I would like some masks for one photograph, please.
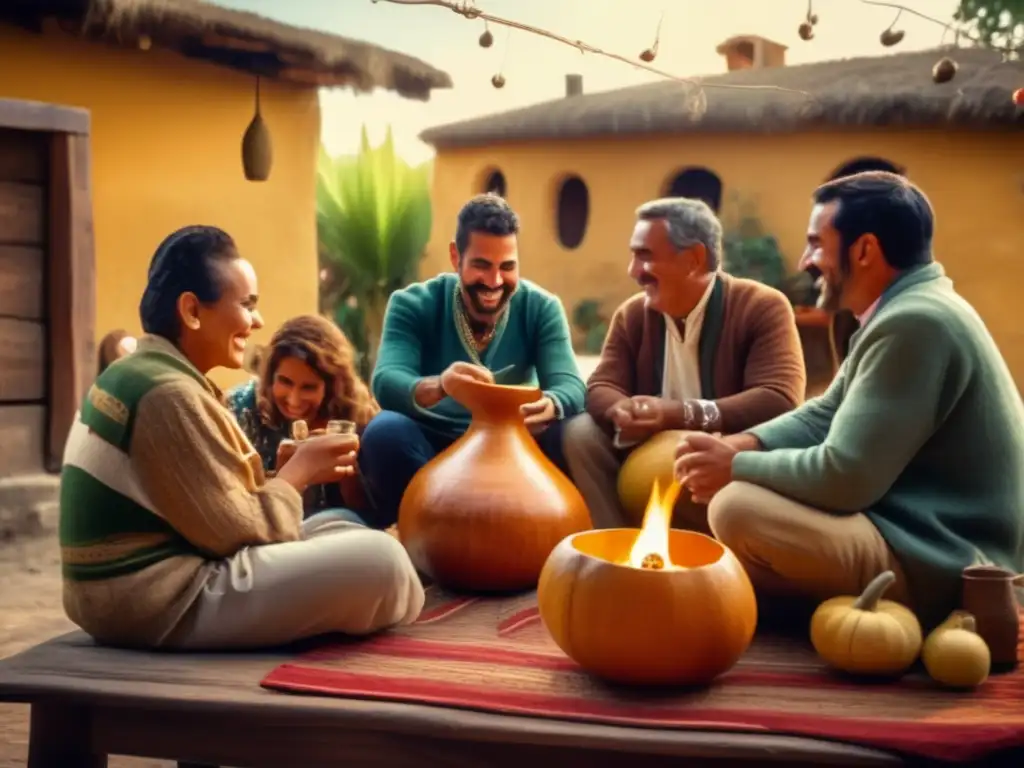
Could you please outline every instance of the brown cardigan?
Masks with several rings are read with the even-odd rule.
[[[699,346],[702,398],[715,401],[720,411],[723,434],[741,432],[792,409],[803,402],[806,384],[806,371],[793,309],[783,293],[762,283],[721,273],[709,298]],[[626,300],[614,313],[602,350],[600,362],[588,381],[586,411],[609,433],[614,429],[605,414],[620,400],[635,395],[660,396],[664,364],[665,316],[646,308],[642,292]]]

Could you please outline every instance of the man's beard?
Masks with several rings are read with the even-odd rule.
[[[827,278],[822,281],[819,297],[817,303],[817,308],[830,312],[834,312],[841,309],[842,299],[842,281],[832,281]]]
[[[816,304],[816,308],[829,312],[835,312],[841,308],[842,294],[844,283],[843,275],[827,275],[815,267],[810,265],[806,270],[814,282],[815,289],[819,292]]]
[[[467,285],[463,284],[463,289],[469,300],[470,307],[476,315],[487,317],[496,317],[505,307],[510,299],[514,289],[511,285],[505,284],[502,288],[502,296],[494,307],[488,307],[482,304],[479,298],[479,294],[490,292],[491,289],[484,285],[479,284]]]

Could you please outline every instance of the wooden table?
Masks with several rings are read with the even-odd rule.
[[[878,751],[803,738],[777,736],[603,726],[537,718],[506,716],[439,707],[283,694],[260,689],[259,682],[266,673],[295,653],[227,654],[173,654],[130,652],[97,647],[82,633],[74,631],[0,662],[0,701],[31,704],[29,768],[103,768],[109,755],[118,754],[177,760],[181,766],[213,765],[240,768],[323,768],[329,766],[369,768],[521,768],[548,762],[561,768],[645,768],[774,765],[884,766],[905,765],[899,758]]]

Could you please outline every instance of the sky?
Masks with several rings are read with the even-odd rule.
[[[574,48],[530,33],[493,26],[494,46],[485,50],[476,43],[485,26],[437,6],[406,6],[371,0],[213,0],[222,5],[252,11],[280,21],[359,39],[416,57],[450,74],[455,87],[434,92],[429,102],[412,101],[382,90],[359,96],[344,88],[322,91],[322,142],[332,155],[357,152],[361,126],[366,125],[372,143],[380,142],[390,124],[398,153],[412,164],[428,159],[434,152],[417,137],[426,128],[563,97],[566,73],[582,74],[584,92],[602,91],[660,80],[659,76],[604,57],[581,53]],[[884,49],[877,38],[898,14],[893,8],[868,5],[860,0],[817,0],[813,6],[819,18],[813,41],[802,41],[796,32],[806,13],[808,0],[476,0],[478,9],[553,32],[632,58],[651,45],[662,14],[660,50],[655,65],[678,76],[719,74],[725,71],[725,60],[714,50],[719,43],[736,34],[757,34],[788,46],[787,65],[930,48],[952,41],[939,25],[903,11],[895,26],[907,34],[899,46]],[[955,0],[905,0],[902,6],[948,21],[958,4]],[[499,91],[491,85],[492,75],[499,72],[505,77],[506,86]]]

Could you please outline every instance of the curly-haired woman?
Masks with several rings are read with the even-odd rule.
[[[353,422],[358,436],[379,408],[356,371],[354,347],[335,323],[316,315],[302,315],[286,321],[276,332],[262,353],[259,377],[226,392],[226,402],[262,459],[265,471],[273,474],[285,458],[279,454],[282,441],[291,436],[291,424],[303,419],[313,433],[324,430],[331,419]],[[359,522],[373,523],[372,509],[366,497],[356,462],[352,473],[335,483],[311,487],[305,496],[305,509],[307,517],[319,512]]]

